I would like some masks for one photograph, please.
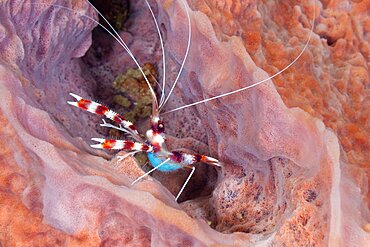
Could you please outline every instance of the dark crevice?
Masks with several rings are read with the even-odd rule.
[[[329,46],[333,46],[335,45],[337,40],[329,36],[325,35],[321,35],[320,37],[321,39],[325,39],[328,45]]]
[[[109,22],[117,31],[124,30],[125,23],[127,20],[129,16],[130,10],[130,4],[128,0],[112,0],[108,1],[104,0],[90,0],[90,1],[104,16]],[[105,21],[101,18],[99,18],[99,20],[100,24],[101,24],[107,28],[109,28],[109,27]]]

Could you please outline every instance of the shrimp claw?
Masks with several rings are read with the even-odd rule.
[[[136,128],[131,122],[126,120],[123,116],[113,111],[107,107],[96,102],[89,100],[85,99],[75,94],[71,93],[69,94],[77,100],[76,102],[72,101],[67,101],[68,104],[75,106],[83,110],[100,115],[102,115],[111,120],[119,124],[122,124],[123,127],[129,130],[134,134],[138,135],[138,132]]]
[[[105,139],[101,138],[92,138],[91,140],[98,142],[98,144],[94,144],[90,145],[91,147],[101,149],[123,150],[128,151],[135,151],[152,152],[154,148],[150,145],[145,144],[137,142],[135,142],[124,140]]]

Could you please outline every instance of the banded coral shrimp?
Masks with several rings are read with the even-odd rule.
[[[122,126],[116,126],[104,122],[101,126],[112,128],[116,128],[131,135],[138,143],[110,140],[94,138],[94,140],[100,143],[92,146],[96,148],[119,149],[124,149],[135,152],[138,151],[145,151],[151,153],[154,151],[154,147],[146,145],[141,137],[137,133],[135,128],[131,123],[124,120],[121,116],[110,111],[102,105],[93,103],[89,101],[82,99],[78,95],[72,94],[78,101],[69,103],[98,114],[105,115],[113,120],[122,124]],[[171,152],[172,158],[168,152],[164,157],[149,157],[151,160],[154,167],[152,170],[145,174],[145,176],[156,169],[159,169],[171,160],[178,163],[170,163],[174,166],[163,169],[166,171],[176,170],[182,167],[183,163],[178,160],[189,163],[190,156],[184,155],[184,157],[181,153]],[[307,47],[309,40],[302,51],[288,66],[274,75],[264,80],[252,84],[246,87],[227,93],[216,96],[187,105],[165,112],[167,113],[173,112],[188,107],[233,94],[251,88],[271,79],[284,71],[297,61]],[[147,133],[147,136],[151,144],[164,144],[164,137],[156,133],[164,133],[164,126],[159,117],[159,112],[157,107],[153,107],[153,117],[151,133]],[[158,104],[154,91],[149,84],[148,84],[153,96],[153,106],[159,105],[159,108],[165,104],[168,100],[174,87],[176,84],[181,73],[180,71],[170,92],[167,98],[161,98]],[[201,160],[208,162],[213,165],[217,165],[218,161],[206,156],[201,157],[194,155],[196,156],[191,156],[192,161]],[[176,198],[177,199],[191,177],[195,169],[193,166],[192,171]],[[118,34],[114,31],[117,36],[115,38],[124,48],[128,48]],[[186,58],[186,55],[180,68],[184,66]],[[128,53],[135,59],[131,52],[127,49]],[[165,87],[163,86],[162,96],[163,96]],[[139,62],[135,62],[138,66],[140,68]],[[189,41],[187,50],[189,49],[190,43]],[[191,27],[189,18],[189,28]],[[158,29],[158,33],[160,37],[160,32]],[[152,132],[156,132],[155,136]],[[157,27],[158,27],[157,22],[155,22]],[[158,138],[160,140],[153,140]],[[147,7],[151,10],[150,6]],[[114,34],[110,34],[114,37]],[[181,156],[179,159],[179,153]]]

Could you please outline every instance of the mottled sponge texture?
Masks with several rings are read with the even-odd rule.
[[[243,92],[163,116],[169,134],[168,145],[209,153],[223,162],[223,169],[199,175],[197,179],[213,181],[207,192],[179,204],[174,199],[184,175],[164,174],[163,185],[151,177],[131,187],[131,181],[144,173],[133,157],[120,161],[110,153],[91,149],[89,138],[102,136],[98,117],[67,105],[70,91],[86,97],[95,95],[106,74],[92,75],[82,59],[92,44],[92,31],[97,24],[82,14],[97,20],[97,15],[86,1],[34,1],[4,0],[0,5],[0,246],[364,246],[370,242],[369,185],[369,77],[368,70],[370,22],[368,18],[369,0],[357,1],[277,1],[201,0],[179,1],[169,0],[151,1],[163,32],[168,63],[168,81],[174,81],[186,49],[188,28],[185,8],[189,9],[192,27],[192,37],[188,59],[167,110],[189,103],[250,85],[281,70],[299,54],[307,40],[315,13],[315,26],[311,41],[302,57],[288,70],[274,79]],[[131,2],[132,13],[127,30],[120,33],[143,63],[151,56],[160,65],[160,48],[154,26],[144,0]],[[132,62],[118,45],[114,44],[110,53],[111,61],[100,65],[99,70],[106,72],[108,63],[113,74],[118,74],[118,69]],[[55,4],[76,10],[72,11],[50,5]]]
[[[370,112],[368,92],[369,79],[368,66],[370,51],[368,34],[370,26],[368,15],[369,1],[327,1],[317,2],[318,8],[314,31],[318,35],[311,45],[308,52],[299,60],[295,66],[273,81],[285,104],[289,107],[298,107],[320,119],[338,135],[349,162],[365,168],[370,162],[369,152],[370,144],[368,133]],[[311,18],[313,14],[313,1],[273,1],[267,2],[259,1],[193,1],[194,8],[206,14],[210,19],[219,40],[226,40],[235,35],[240,36],[250,56],[257,65],[271,75],[282,69],[294,59],[307,36],[302,33],[301,26],[309,27]],[[311,14],[302,16],[302,12]]]

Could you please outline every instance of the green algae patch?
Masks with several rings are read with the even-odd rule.
[[[130,100],[127,98],[121,95],[115,95],[113,99],[115,103],[125,108],[129,108],[132,105]]]
[[[138,120],[150,117],[152,110],[152,96],[148,86],[142,74],[139,69],[128,69],[125,73],[120,75],[115,79],[113,83],[113,87],[117,93],[113,99],[115,104],[119,105],[124,110],[125,114],[125,118],[132,122],[137,122]],[[150,84],[155,89],[157,73],[153,65],[147,62],[142,68],[143,72],[147,77]]]
[[[115,91],[113,98],[114,103],[118,106],[126,119],[134,123],[144,120],[150,117],[152,112],[152,96],[146,81],[139,69],[134,69],[130,68],[124,73],[116,77],[112,84]],[[153,65],[148,62],[141,67],[154,91],[157,84],[157,72]],[[143,165],[147,163],[148,159],[145,153],[138,153],[134,155],[139,164]],[[113,138],[122,139],[122,132],[114,129],[111,129],[109,133]]]

